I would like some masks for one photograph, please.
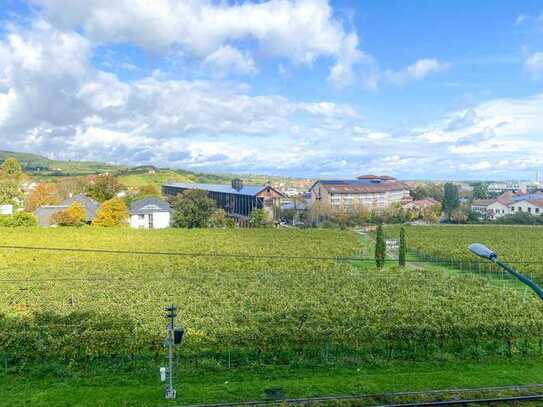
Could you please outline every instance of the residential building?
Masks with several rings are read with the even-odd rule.
[[[13,205],[7,204],[2,204],[4,205],[0,205],[0,215],[7,216],[13,215]]]
[[[353,180],[319,180],[314,183],[310,189],[312,205],[316,203],[323,204],[335,209],[347,210],[362,206],[370,208],[381,209],[387,208],[394,204],[400,204],[405,203],[411,200],[408,187],[402,183],[391,177],[385,176],[365,175]]]
[[[482,217],[488,219],[496,219],[510,214],[509,206],[513,201],[515,195],[509,191],[502,194],[498,197],[493,199],[474,200],[471,205],[471,210],[478,213]]]
[[[147,197],[137,201],[135,201],[131,204],[129,209],[130,219],[129,223],[132,228],[141,229],[162,229],[170,227],[171,223],[171,217],[172,211],[170,205],[166,202],[158,198],[152,197]]]
[[[536,200],[528,199],[523,199],[521,200],[517,200],[510,204],[510,213],[513,214],[521,212],[526,212],[534,216],[538,216],[543,214],[543,199]]]
[[[179,194],[187,190],[201,190],[206,191],[209,197],[215,201],[217,208],[224,210],[227,215],[237,218],[243,219],[247,219],[254,209],[263,209],[269,214],[272,219],[278,220],[280,211],[280,199],[283,195],[270,185],[261,186],[247,185],[243,185],[241,180],[235,178],[230,185],[214,184],[167,183],[162,186],[162,194],[172,199]]]
[[[34,213],[40,226],[50,226],[53,215],[68,208],[72,203],[77,202],[85,209],[86,219],[85,219],[87,223],[91,223],[94,219],[99,206],[99,204],[85,195],[80,194],[64,200],[60,205],[48,205],[39,207]]]

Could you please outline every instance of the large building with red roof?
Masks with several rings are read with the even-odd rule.
[[[401,204],[412,200],[409,193],[409,188],[404,184],[389,176],[364,175],[352,180],[318,180],[310,187],[311,199],[312,204],[317,203],[327,206],[333,209],[347,210],[362,207],[381,209],[387,208],[394,204]]]

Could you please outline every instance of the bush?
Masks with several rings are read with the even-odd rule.
[[[19,212],[10,216],[6,216],[0,217],[0,226],[7,227],[28,227],[37,226],[37,220],[33,214],[26,212]]]
[[[175,198],[172,204],[173,210],[173,226],[180,228],[205,228],[209,223],[212,216],[216,211],[215,201],[213,199],[209,198],[207,192],[202,190],[186,190]]]
[[[55,224],[59,226],[82,226],[86,221],[86,212],[83,206],[78,202],[73,202],[68,208],[57,213],[52,216],[52,224]]]
[[[118,198],[113,198],[102,203],[98,210],[95,218],[92,223],[95,226],[101,226],[105,227],[118,226],[126,223],[128,218],[128,210],[124,202]]]
[[[249,223],[254,227],[266,227],[271,225],[271,221],[269,216],[267,212],[263,209],[253,209],[249,216]]]

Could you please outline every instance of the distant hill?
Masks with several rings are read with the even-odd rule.
[[[113,174],[117,174],[127,169],[127,167],[90,161],[64,161],[52,160],[46,157],[36,154],[5,151],[0,151],[0,163],[10,157],[15,157],[19,162],[25,172],[33,176],[43,177],[56,176],[83,176],[109,172]]]
[[[0,150],[0,165],[6,158],[14,157],[18,160],[26,173],[37,179],[52,181],[61,177],[84,176],[107,173],[117,176],[122,184],[128,187],[139,187],[151,184],[159,188],[161,184],[170,181],[193,183],[205,183],[228,184],[234,178],[240,178],[247,184],[261,185],[269,182],[275,185],[288,184],[294,180],[287,177],[280,177],[261,175],[216,174],[192,172],[192,171],[163,168],[159,168],[151,165],[146,165],[134,167],[130,167],[91,161],[65,161],[53,160],[37,154],[13,152]]]

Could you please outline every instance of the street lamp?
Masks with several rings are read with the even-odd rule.
[[[508,272],[509,273],[528,286],[543,300],[543,290],[535,283],[533,281],[522,275],[505,263],[499,260],[497,254],[484,245],[479,243],[474,243],[469,246],[469,250],[474,254],[480,257],[488,260],[492,262]]]

